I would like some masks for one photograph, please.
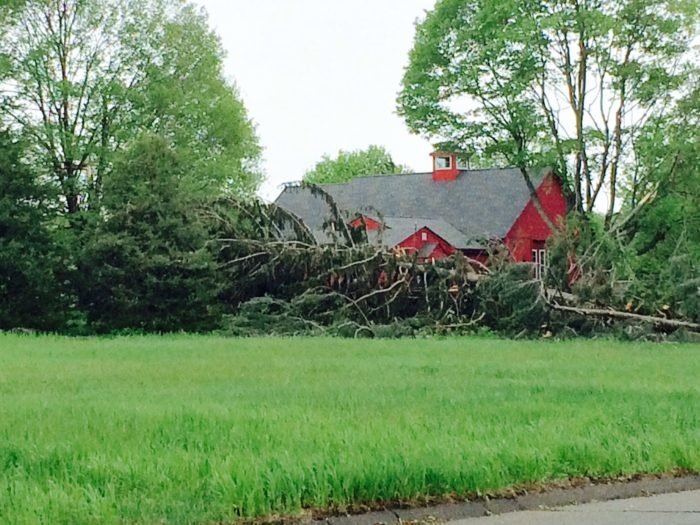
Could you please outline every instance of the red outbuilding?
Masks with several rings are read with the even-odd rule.
[[[320,187],[332,197],[339,209],[346,213],[350,227],[365,228],[371,241],[388,248],[399,249],[423,259],[441,259],[459,251],[482,262],[487,262],[488,247],[500,244],[505,247],[515,262],[533,262],[538,273],[547,264],[546,243],[554,232],[535,205],[521,170],[517,168],[482,169],[472,170],[455,153],[435,152],[432,156],[432,172],[359,177],[343,184],[325,184]],[[306,224],[320,242],[329,242],[333,238],[323,229],[330,216],[330,208],[326,200],[304,185],[287,185],[276,201],[277,205],[294,214]],[[552,224],[561,226],[568,211],[561,181],[551,168],[534,168],[527,170],[542,208]]]

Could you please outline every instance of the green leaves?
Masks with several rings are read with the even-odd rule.
[[[630,145],[646,120],[664,113],[687,77],[686,66],[691,63],[690,42],[697,33],[698,0],[626,0],[622,2],[581,0],[569,1],[558,0],[534,1],[440,0],[416,28],[416,36],[398,100],[398,110],[412,130],[436,142],[448,141],[494,164],[518,165],[548,158],[566,180],[570,180],[577,211],[589,214],[602,205],[608,205],[608,226],[619,207],[616,201],[621,183],[634,169],[635,158]]]
[[[309,183],[318,184],[347,182],[352,179],[361,176],[384,175],[406,173],[410,168],[395,164],[391,156],[382,146],[369,146],[367,150],[359,150],[347,152],[341,150],[335,159],[326,155],[315,167],[304,175],[304,180]]]
[[[118,157],[112,177],[106,182],[104,205],[105,220],[99,224],[80,257],[80,268],[84,277],[81,289],[81,303],[88,313],[92,328],[102,332],[126,328],[153,331],[203,330],[212,328],[217,320],[213,315],[216,294],[219,288],[213,255],[208,248],[207,224],[201,218],[202,196],[188,191],[188,166],[167,141],[157,136],[145,135],[137,139],[129,150]]]
[[[454,1],[441,1],[417,30],[416,43],[404,79],[404,89],[399,98],[399,110],[413,131],[425,134],[433,139],[445,140],[462,145],[460,149],[477,152],[482,156],[491,151],[500,155],[519,149],[505,144],[529,140],[527,129],[535,132],[541,125],[533,119],[532,102],[526,90],[527,84],[535,73],[535,60],[531,50],[532,37],[531,24],[523,17],[520,7],[513,2],[498,3],[487,8],[479,1]],[[502,143],[494,150],[492,143]]]
[[[67,272],[64,246],[56,242],[60,232],[51,222],[51,212],[56,203],[50,187],[40,182],[40,178],[25,162],[26,151],[23,145],[7,132],[0,130],[0,330],[19,328],[46,330],[55,330],[63,327],[67,317],[70,295],[64,285]]]
[[[142,127],[151,132],[170,137],[179,155],[189,163],[192,184],[195,189],[219,193],[232,193],[240,196],[253,194],[261,179],[258,165],[260,150],[254,128],[235,86],[226,81],[223,72],[223,51],[216,35],[208,28],[206,16],[187,5],[172,21],[166,24],[158,44],[161,51],[160,59],[148,65],[145,80],[129,94],[137,110],[133,126]]]
[[[0,202],[19,219],[5,222],[16,228],[25,222],[32,227],[3,242],[7,235],[0,231],[0,296],[5,297],[2,281],[10,274],[27,277],[22,290],[44,289],[54,263],[51,249],[57,248],[71,272],[52,280],[70,285],[69,294],[59,290],[42,305],[77,295],[85,319],[78,319],[81,329],[105,331],[124,328],[151,330],[211,329],[219,286],[209,245],[208,226],[199,216],[204,205],[224,195],[251,198],[261,179],[258,165],[260,150],[255,132],[236,87],[223,74],[223,50],[204,13],[181,0],[27,0],[15,3],[10,16],[0,18],[0,124],[9,124],[23,136],[27,147],[20,154],[36,168],[17,190],[2,185],[17,180],[23,172],[13,172],[0,182],[0,190],[5,189],[11,203]],[[16,302],[0,303],[0,327],[25,324],[3,316],[30,302],[14,292]],[[48,205],[36,200],[30,181],[43,180],[60,194]],[[3,255],[18,259],[19,266],[5,267]],[[35,322],[48,326],[40,311]]]
[[[631,194],[638,201],[648,192],[656,195],[633,225],[634,231],[632,245],[637,255],[634,262],[636,272],[635,293],[645,301],[654,304],[668,304],[676,314],[700,322],[700,266],[697,262],[700,258],[700,175],[697,167],[700,161],[700,89],[695,79],[696,88],[680,101],[674,112],[667,118],[652,121],[645,129],[636,147],[640,162],[640,188],[644,189]]]
[[[253,126],[237,91],[224,77],[221,44],[209,28],[204,14],[181,0],[110,0],[51,2],[28,0],[3,25],[5,35],[0,44],[0,79],[4,71],[13,81],[0,84],[0,119],[22,130],[48,176],[59,184],[69,213],[99,208],[104,182],[111,174],[114,155],[126,148],[142,133],[149,132],[167,136],[190,167],[190,182],[197,191],[251,195],[260,181],[258,163],[260,151]]]

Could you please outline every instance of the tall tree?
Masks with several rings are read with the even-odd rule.
[[[567,181],[575,211],[589,214],[606,200],[606,224],[610,227],[619,204],[620,185],[631,177],[636,162],[633,145],[647,120],[665,113],[689,69],[689,45],[697,30],[698,0],[503,0],[440,0],[419,26],[398,102],[399,110],[413,131],[448,142],[466,152],[523,168],[535,164],[553,164]]]
[[[335,158],[324,155],[321,161],[317,163],[313,169],[306,172],[304,176],[305,181],[313,184],[336,183],[343,183],[360,176],[384,175],[405,173],[410,170],[406,167],[395,163],[387,150],[380,146],[371,145],[365,150],[358,150],[346,152],[341,150]]]
[[[649,123],[637,145],[637,153],[641,161],[637,176],[638,183],[628,196],[629,207],[637,210],[640,206],[640,196],[634,190],[637,186],[643,189],[642,194],[651,196],[647,205],[625,225],[632,238],[630,245],[634,253],[633,265],[636,279],[635,294],[649,306],[659,308],[666,303],[677,315],[700,321],[700,212],[700,130],[700,83],[696,80],[694,90],[679,102],[674,112],[667,117]]]
[[[147,65],[143,81],[129,93],[134,121],[126,129],[140,129],[164,137],[169,137],[180,158],[189,164],[190,179],[196,188],[215,193],[220,190],[238,196],[251,196],[261,181],[258,162],[260,151],[255,130],[235,85],[227,81],[223,73],[224,52],[220,40],[209,28],[206,14],[186,4],[164,25],[159,43],[160,49],[158,57]]]
[[[169,142],[159,136],[143,135],[126,151],[118,155],[112,176],[105,181],[105,197],[103,203],[106,218],[91,234],[80,257],[79,268],[83,279],[81,285],[81,303],[94,330],[105,332],[120,329],[140,329],[146,331],[195,331],[213,328],[215,297],[218,289],[213,255],[209,249],[206,223],[199,219],[198,211],[202,208],[204,197],[190,191],[189,168]]]
[[[64,286],[66,274],[65,255],[57,238],[61,232],[51,223],[52,209],[56,203],[50,188],[40,182],[38,176],[27,164],[23,145],[5,131],[0,131],[0,329],[22,328],[48,330],[57,330],[63,328],[69,304],[67,291]]]
[[[78,0],[28,0],[22,9],[4,24],[5,37],[0,44],[0,48],[10,65],[2,95],[2,117],[18,127],[31,138],[36,148],[37,160],[41,160],[61,189],[67,211],[74,214],[99,194],[107,162],[106,155],[114,144],[114,123],[124,105],[124,90],[138,82],[145,57],[137,56],[142,47],[137,48],[134,41],[138,33],[153,35],[154,27],[148,27],[148,9],[143,17],[136,16],[135,3],[127,0],[86,2]]]
[[[248,194],[256,185],[259,176],[253,169],[258,153],[255,136],[237,92],[223,77],[221,45],[206,25],[206,17],[180,0],[25,0],[23,6],[1,22],[4,36],[0,43],[0,59],[5,65],[4,81],[0,81],[0,118],[24,132],[32,140],[35,155],[60,188],[67,212],[75,213],[99,204],[105,179],[111,170],[113,154],[142,132],[168,130],[178,144],[195,152],[192,159],[224,159],[215,171],[220,185],[241,185]],[[221,176],[222,166],[238,168],[227,178]],[[192,176],[215,175],[197,169]],[[189,98],[184,96],[184,89],[191,89]]]

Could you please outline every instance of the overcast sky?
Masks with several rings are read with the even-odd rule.
[[[334,155],[341,149],[358,149],[373,144],[386,146],[396,162],[408,165],[417,171],[429,171],[431,146],[427,141],[410,134],[402,119],[395,114],[396,98],[414,35],[414,22],[435,5],[435,0],[196,0],[208,10],[212,25],[221,37],[227,53],[226,74],[237,83],[264,148],[264,168],[267,178],[260,193],[264,198],[275,199],[281,183],[297,180],[326,153]]]

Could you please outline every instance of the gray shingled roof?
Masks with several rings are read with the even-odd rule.
[[[387,227],[382,238],[384,244],[408,231],[395,245],[421,227],[426,226],[457,248],[474,246],[473,240],[503,238],[529,201],[529,191],[518,168],[462,171],[456,181],[434,182],[431,173],[361,177],[344,184],[326,184],[321,186],[349,216],[361,213],[385,222]],[[276,204],[300,217],[312,231],[320,230],[330,214],[329,206],[322,197],[314,195],[308,187],[287,187],[276,200]],[[538,187],[548,169],[537,169],[529,171],[534,184]]]

